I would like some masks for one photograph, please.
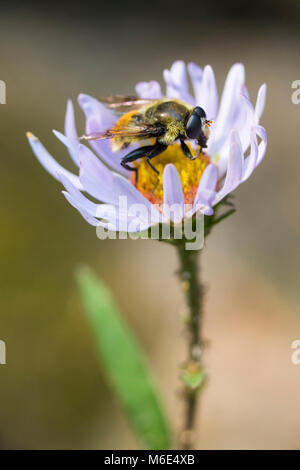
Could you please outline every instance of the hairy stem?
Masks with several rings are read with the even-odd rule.
[[[180,448],[187,450],[193,448],[195,422],[196,418],[196,411],[200,393],[204,380],[204,374],[202,360],[203,341],[202,336],[203,300],[204,288],[200,281],[199,262],[199,251],[189,251],[185,249],[185,243],[177,245],[177,249],[180,263],[180,270],[179,272],[185,294],[188,311],[188,316],[186,324],[187,331],[188,349],[187,360],[183,367],[181,378],[184,384],[184,388],[183,393],[185,405],[185,412],[183,428],[180,439]]]

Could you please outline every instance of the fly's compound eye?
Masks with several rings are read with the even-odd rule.
[[[186,134],[188,138],[193,139],[199,139],[200,136],[202,131],[202,125],[205,123],[206,119],[206,114],[204,110],[200,107],[195,107],[190,116],[186,124]]]

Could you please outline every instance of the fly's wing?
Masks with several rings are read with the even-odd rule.
[[[158,125],[149,125],[145,123],[139,123],[134,125],[128,126],[121,126],[115,129],[110,129],[102,132],[83,135],[79,140],[95,140],[110,139],[119,137],[138,138],[146,138],[157,137],[162,134],[163,130],[162,126]]]
[[[110,109],[118,113],[125,113],[132,110],[136,110],[156,100],[151,99],[146,99],[140,98],[136,96],[122,95],[114,95],[103,98],[101,97],[99,101],[106,105]]]

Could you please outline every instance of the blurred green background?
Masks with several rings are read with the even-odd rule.
[[[299,212],[300,188],[299,127],[300,107],[291,103],[291,83],[300,77],[299,1],[283,2],[214,2],[210,5],[189,2],[179,5],[170,2],[142,4],[96,6],[88,2],[68,8],[62,4],[38,5],[26,1],[18,6],[2,6],[0,21],[0,77],[7,85],[7,104],[0,106],[1,183],[0,188],[1,240],[0,249],[1,259],[0,338],[7,344],[7,365],[0,366],[0,448],[93,448],[112,449],[137,448],[137,444],[123,413],[106,384],[78,298],[73,273],[80,262],[92,266],[111,288],[126,318],[138,337],[158,378],[162,397],[175,430],[179,428],[182,416],[178,378],[179,366],[186,354],[179,314],[185,304],[174,274],[178,261],[172,248],[153,241],[98,241],[95,232],[63,198],[60,185],[47,174],[35,159],[25,138],[27,129],[35,133],[62,164],[73,169],[67,153],[51,132],[52,128],[62,130],[67,99],[84,92],[97,97],[113,93],[133,93],[136,81],[162,78],[162,71],[178,58],[214,66],[220,93],[228,69],[236,60],[245,63],[250,94],[254,100],[260,83],[268,84],[267,106],[262,121],[268,132],[269,143],[266,158],[252,177],[236,191],[237,213],[214,230],[202,255],[203,277],[207,285],[204,332],[209,342],[205,360],[210,379],[204,395],[198,422],[197,447],[210,449],[229,448],[300,448],[300,367],[291,364],[291,342],[300,337],[299,246],[300,225]],[[77,126],[83,130],[83,116],[77,108]]]

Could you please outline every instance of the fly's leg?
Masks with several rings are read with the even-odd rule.
[[[146,160],[148,164],[157,175],[157,180],[155,185],[152,190],[152,192],[153,194],[158,185],[159,181],[159,172],[155,166],[150,162],[150,158],[151,159],[158,155],[167,149],[168,146],[167,145],[156,142],[156,143],[152,148],[152,149],[146,156]]]
[[[159,180],[159,172],[150,161],[150,160],[164,151],[167,147],[167,145],[162,144],[157,141],[154,145],[144,146],[136,149],[132,151],[124,157],[123,157],[121,161],[121,165],[125,168],[131,171],[136,171],[136,177],[135,186],[137,185],[138,169],[131,166],[127,164],[140,158],[144,157],[149,165],[152,169],[158,176],[157,182],[155,186],[152,191],[153,192],[156,188],[158,184]]]
[[[158,185],[159,181],[159,172],[150,161],[150,158],[154,158],[152,157],[147,157],[146,160],[148,164],[157,175],[157,180],[155,184],[155,185],[152,190],[152,194],[153,194]]]
[[[186,157],[190,160],[194,160],[198,157],[197,156],[193,156],[187,144],[182,140],[180,140],[181,146],[182,151]]]
[[[123,157],[121,161],[121,166],[126,169],[130,171],[136,172],[135,173],[135,187],[137,186],[138,178],[138,169],[129,165],[123,159],[127,157]]]

